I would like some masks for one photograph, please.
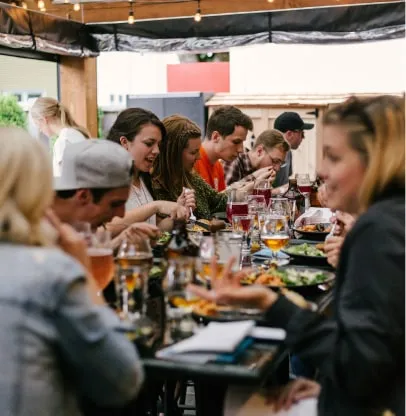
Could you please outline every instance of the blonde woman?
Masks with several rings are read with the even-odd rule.
[[[51,164],[46,150],[40,142],[33,139],[24,130],[13,128],[0,128],[0,273],[0,414],[28,416],[35,415],[81,415],[78,404],[79,397],[100,406],[120,406],[132,400],[139,389],[142,379],[142,372],[135,349],[123,333],[115,331],[121,326],[119,320],[97,295],[97,286],[87,270],[89,263],[84,243],[71,228],[60,223],[48,210],[53,198]],[[55,246],[56,239],[65,252]]]
[[[43,134],[50,138],[57,137],[53,148],[53,176],[60,176],[62,169],[63,154],[66,147],[70,144],[76,143],[90,137],[89,132],[83,127],[77,124],[67,108],[56,100],[49,97],[40,97],[34,103],[30,111],[32,119]]]
[[[310,310],[305,303],[298,307],[289,295],[285,296],[261,287],[240,287],[230,274],[223,273],[222,285],[211,292],[193,286],[193,292],[218,303],[244,304],[264,309],[269,324],[287,329],[286,345],[304,361],[319,369],[321,389],[318,404],[318,416],[366,416],[379,415],[388,409],[396,415],[403,415],[405,407],[405,99],[388,95],[365,99],[353,98],[329,110],[323,119],[323,160],[320,174],[328,188],[328,202],[331,209],[343,211],[358,216],[356,222],[346,236],[341,251],[336,278],[332,316],[327,317]]]

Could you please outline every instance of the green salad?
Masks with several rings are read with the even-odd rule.
[[[158,244],[162,244],[163,245],[169,242],[169,241],[171,237],[171,233],[167,232],[163,232],[157,242]]]
[[[325,257],[325,253],[321,250],[319,248],[318,249],[316,244],[309,244],[305,243],[303,244],[290,246],[284,250],[285,252],[296,255],[300,255],[316,257]]]
[[[279,272],[280,273],[282,282],[287,286],[294,286],[311,285],[315,284],[322,283],[328,279],[328,275],[320,271],[301,270],[290,268]]]

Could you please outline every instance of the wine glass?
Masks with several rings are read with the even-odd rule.
[[[266,216],[264,224],[261,231],[261,239],[266,246],[271,250],[271,261],[277,263],[277,258],[275,254],[287,245],[289,241],[289,234],[288,223],[285,215],[282,215],[273,213],[267,216]]]
[[[288,198],[272,198],[272,199],[269,205],[269,209],[270,213],[275,214],[283,215],[287,218],[288,225],[290,225],[292,220],[291,215],[291,209]]]
[[[248,215],[248,207],[247,192],[242,190],[232,189],[228,196],[226,212],[227,210],[227,218],[230,224],[232,224],[232,215]]]
[[[254,195],[262,195],[264,196],[266,205],[268,205],[272,195],[272,188],[268,180],[261,180],[263,181],[259,181],[255,182],[254,187],[254,192],[253,190]]]
[[[96,281],[101,291],[108,286],[114,275],[114,267],[113,250],[111,244],[111,235],[109,231],[104,229],[99,229],[95,233],[86,234],[85,236],[88,245],[87,252],[90,259],[92,276]],[[101,295],[100,291],[98,295]]]
[[[254,225],[254,216],[252,215],[233,215],[233,228],[234,232],[238,233],[242,233],[243,237],[243,250],[249,250],[248,243],[249,236],[251,232]]]
[[[210,282],[212,275],[211,262],[213,257],[217,256],[216,249],[216,245],[215,238],[211,236],[206,236],[202,238],[200,246],[200,258],[201,262],[200,267],[200,274],[202,278],[203,278],[205,282]],[[217,272],[217,277],[221,277],[224,267],[224,263],[217,262],[218,267]]]
[[[152,330],[152,321],[147,318],[147,306],[146,301],[148,293],[148,275],[153,263],[153,259],[151,247],[148,238],[134,242],[124,240],[119,249],[117,254],[119,291],[121,294],[123,304],[122,306],[124,318],[134,321],[144,332]]]
[[[299,190],[304,194],[312,192],[311,191],[311,182],[309,174],[296,174],[295,177],[296,177]]]

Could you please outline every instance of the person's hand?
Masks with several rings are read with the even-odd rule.
[[[288,410],[293,404],[298,402],[306,398],[316,398],[319,396],[321,389],[320,385],[314,381],[302,378],[298,378],[293,381],[289,383],[279,391],[277,395],[272,395],[270,400],[274,407],[273,411],[277,412],[283,409]]]
[[[212,290],[208,290],[202,287],[195,285],[189,285],[187,290],[199,297],[219,304],[233,305],[238,306],[254,308],[265,310],[272,306],[279,296],[276,293],[264,287],[258,286],[250,286],[242,287],[240,283],[241,280],[247,273],[246,269],[233,274],[232,269],[235,259],[233,258],[228,262],[224,269],[221,280],[217,278],[218,274],[217,261],[214,257],[211,262],[211,267],[212,273],[211,278]]]
[[[49,222],[55,229],[58,234],[58,244],[61,249],[66,253],[75,259],[79,262],[88,270],[90,270],[90,259],[87,253],[87,245],[85,239],[69,225],[65,223],[62,223],[59,219],[50,208],[46,213],[46,218]]]
[[[188,209],[192,209],[193,211],[196,207],[195,191],[193,189],[183,188],[181,195],[178,197],[177,202],[178,204],[187,208]]]
[[[330,237],[326,239],[324,245],[324,249],[327,259],[328,263],[335,268],[337,267],[339,260],[341,249],[344,239],[344,237],[338,236],[330,236]]]
[[[344,237],[346,236],[353,226],[356,220],[356,217],[350,214],[341,211],[337,211],[334,216],[331,220],[332,223],[336,222],[335,233],[335,235],[338,235]]]
[[[178,204],[178,203],[170,201],[155,201],[158,205],[158,211],[163,214],[170,216],[173,219],[188,219],[190,214],[190,210],[185,208],[184,206]]]
[[[128,227],[123,232],[128,241],[136,243],[142,240],[148,239],[152,240],[156,240],[158,237],[160,232],[157,226],[144,222],[142,223],[135,223]]]
[[[252,175],[255,179],[255,181],[263,181],[267,180],[271,183],[273,182],[276,176],[276,173],[274,169],[270,166],[259,169],[252,173]]]

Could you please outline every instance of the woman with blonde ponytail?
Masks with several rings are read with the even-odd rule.
[[[89,132],[83,127],[77,124],[67,108],[56,100],[50,97],[41,97],[36,100],[31,109],[30,114],[40,131],[49,138],[57,136],[53,149],[53,172],[54,176],[61,176],[63,155],[66,145],[76,143],[90,137]]]

